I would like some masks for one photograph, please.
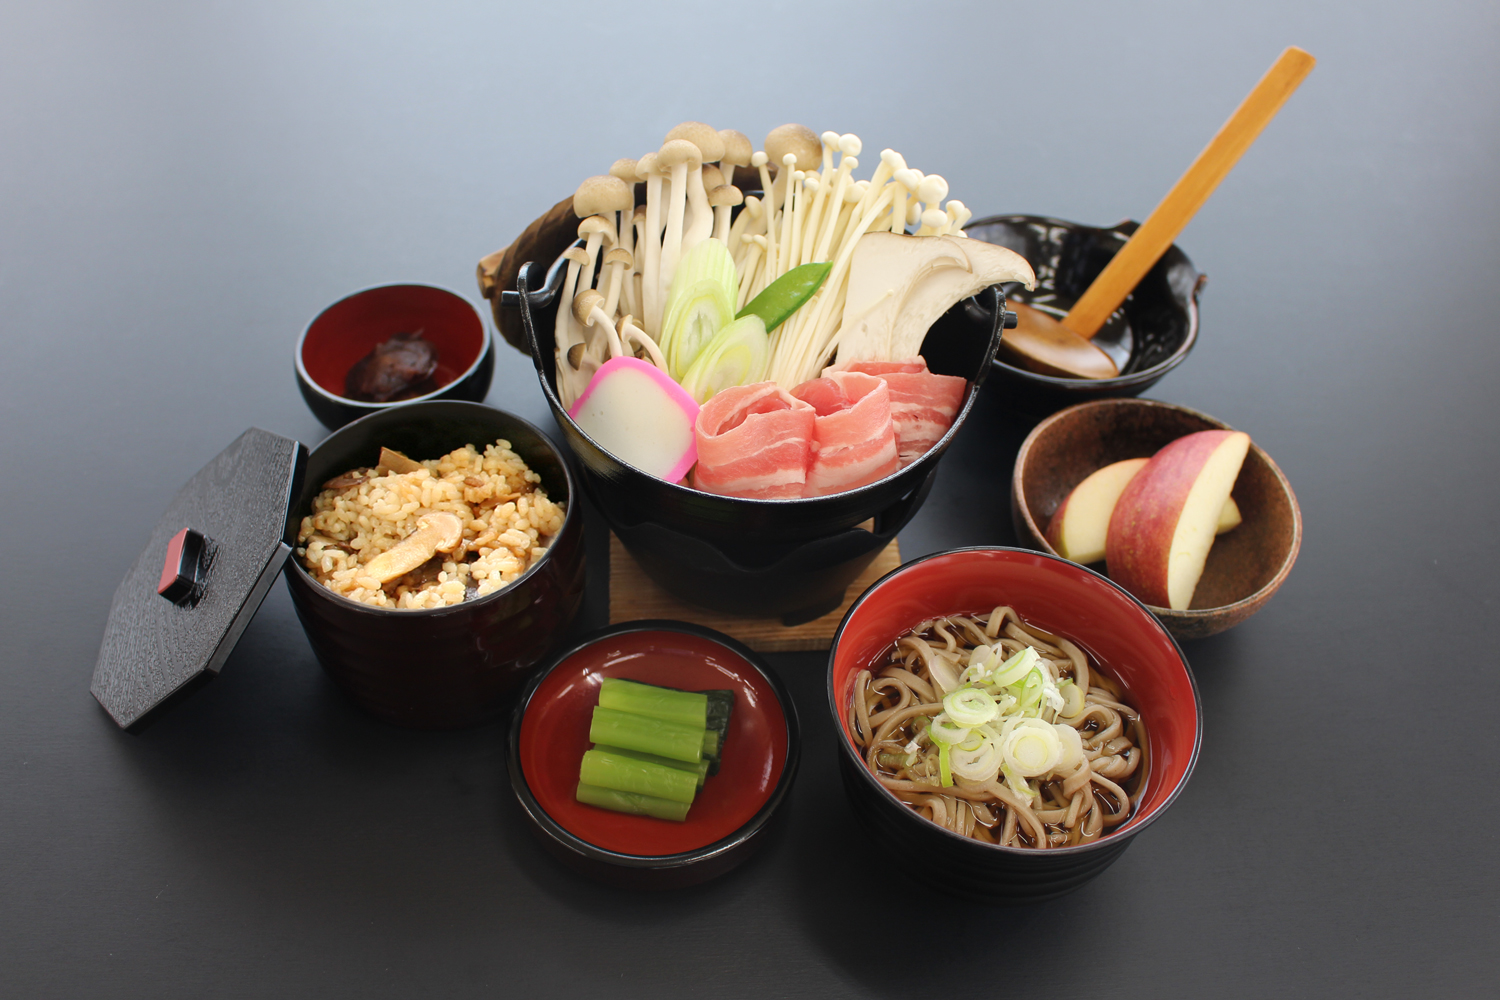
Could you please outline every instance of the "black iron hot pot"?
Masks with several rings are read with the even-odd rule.
[[[962,425],[990,369],[1007,314],[996,288],[953,307],[932,326],[922,352],[932,372],[963,377],[970,383],[953,424],[938,443],[914,463],[873,484],[827,497],[781,500],[742,499],[706,493],[649,476],[625,464],[601,448],[570,419],[557,394],[553,368],[555,319],[564,268],[554,265],[549,274],[536,261],[520,267],[515,291],[502,293],[499,305],[520,309],[527,343],[545,396],[581,468],[584,491],[647,574],[675,597],[708,609],[745,616],[780,617],[788,626],[818,617],[840,606],[847,588],[920,508],[935,478],[938,461]]]

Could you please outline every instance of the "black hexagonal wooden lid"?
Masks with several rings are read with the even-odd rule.
[[[217,674],[263,600],[291,549],[283,540],[290,501],[300,483],[307,452],[299,442],[252,427],[185,484],[155,528],[149,543],[116,590],[91,686],[93,695],[120,726],[136,732],[166,707]]]

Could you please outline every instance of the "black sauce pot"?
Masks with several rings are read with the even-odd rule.
[[[572,421],[557,395],[554,369],[555,319],[563,268],[554,266],[549,280],[541,281],[542,269],[534,262],[520,268],[516,293],[506,293],[501,303],[519,306],[530,351],[546,398],[582,468],[583,487],[627,549],[652,579],[681,600],[717,611],[746,616],[779,617],[789,625],[816,618],[840,606],[847,588],[918,510],[932,485],[938,462],[973,405],[999,343],[1003,301],[993,288],[952,308],[933,325],[922,351],[932,372],[966,378],[970,384],[952,426],[937,444],[911,465],[864,487],[825,497],[784,500],[746,499],[710,494],[654,478],[622,462],[599,446]],[[873,518],[872,531],[859,526]]]
[[[1028,417],[1040,417],[1075,404],[1096,399],[1138,396],[1183,361],[1196,342],[1199,324],[1198,298],[1207,279],[1175,244],[1169,248],[1091,340],[1119,366],[1119,375],[1108,379],[1063,378],[1036,373],[1009,362],[1003,352],[995,358],[993,378],[1000,382],[1002,406]],[[1061,319],[1139,226],[1130,220],[1105,229],[1048,217],[1007,214],[977,220],[964,227],[969,236],[1013,250],[1029,261],[1036,273],[1038,287],[1033,291],[1007,284],[1005,295]]]
[[[295,608],[321,666],[352,700],[384,721],[417,728],[452,729],[492,720],[506,711],[510,696],[554,649],[580,605],[585,579],[582,511],[577,509],[573,475],[561,451],[538,428],[514,415],[477,403],[454,401],[416,402],[380,411],[344,426],[311,452],[302,486],[290,505],[284,541],[295,547],[297,530],[323,483],[354,468],[373,466],[383,445],[419,459],[436,458],[468,443],[480,448],[502,437],[539,477],[550,498],[567,506],[563,527],[540,559],[508,586],[477,599],[443,609],[397,610],[362,605],[336,594],[314,581],[295,554],[285,562],[285,574]]]

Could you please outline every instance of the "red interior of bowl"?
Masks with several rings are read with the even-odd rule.
[[[861,670],[881,662],[895,639],[926,619],[956,613],[987,614],[998,605],[1011,605],[1023,619],[1075,641],[1126,687],[1129,699],[1142,714],[1150,743],[1150,765],[1145,792],[1134,815],[1120,830],[1140,823],[1163,806],[1187,773],[1194,751],[1199,723],[1197,705],[1187,667],[1172,639],[1155,618],[1102,577],[1071,563],[1032,552],[1009,550],[964,550],[937,556],[904,568],[866,595],[840,633],[831,677],[840,727],[853,746],[848,717],[854,676]]]
[[[787,728],[781,705],[767,680],[750,662],[715,641],[691,634],[655,629],[611,635],[580,650],[558,664],[538,686],[525,711],[519,739],[520,762],[527,785],[542,809],[566,830],[593,845],[622,854],[654,857],[688,852],[713,844],[744,826],[768,800],[782,774],[787,754]],[[591,745],[587,734],[602,680],[617,677],[690,690],[732,689],[736,700],[718,774],[708,778],[683,823],[617,813],[576,802],[575,795],[582,755]]]
[[[422,285],[393,285],[368,289],[345,298],[324,310],[310,325],[302,342],[302,365],[313,382],[336,397],[344,394],[345,378],[351,367],[379,344],[397,334],[419,330],[437,350],[438,363],[433,379],[438,389],[463,375],[480,357],[486,338],[480,317],[468,301],[444,289]]]

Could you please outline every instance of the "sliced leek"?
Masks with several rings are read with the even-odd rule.
[[[721,241],[710,238],[694,246],[680,261],[666,299],[658,343],[668,363],[668,374],[680,382],[701,351],[718,332],[733,321],[737,284],[733,259]]]
[[[682,387],[700,404],[704,403],[719,391],[734,386],[756,383],[765,380],[770,358],[770,347],[764,323],[759,316],[749,315],[731,322],[717,333],[699,353],[681,380]]]

